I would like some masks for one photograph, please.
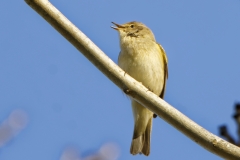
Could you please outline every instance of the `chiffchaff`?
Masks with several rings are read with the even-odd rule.
[[[120,45],[121,51],[118,58],[118,63],[121,68],[128,74],[140,82],[151,91],[163,98],[166,86],[166,80],[168,76],[167,57],[164,50],[161,45],[157,43],[153,34],[151,30],[146,26],[142,23],[133,21],[133,22],[126,23],[121,25],[111,22],[116,26],[112,26],[112,28],[118,31],[120,39]],[[134,118],[135,125],[134,126],[134,131],[130,151],[130,153],[134,155],[140,153],[142,153],[147,156],[150,154],[150,138],[152,126],[152,119],[155,114],[137,102],[132,99],[132,107]]]

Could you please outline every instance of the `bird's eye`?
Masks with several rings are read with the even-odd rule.
[[[134,25],[129,26],[132,28],[134,28]]]

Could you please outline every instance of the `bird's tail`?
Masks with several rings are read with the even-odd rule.
[[[133,111],[135,122],[133,137],[131,145],[130,152],[131,154],[135,155],[139,153],[141,154],[141,153],[147,156],[150,154],[150,140],[152,127],[152,123],[153,113],[149,110],[142,106],[138,103],[136,102],[132,102]]]

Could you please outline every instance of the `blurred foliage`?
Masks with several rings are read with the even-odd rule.
[[[238,129],[237,133],[238,135],[238,140],[234,140],[234,138],[230,135],[226,125],[223,125],[219,127],[219,131],[221,136],[223,137],[229,142],[238,146],[240,146],[240,103],[236,103],[235,106],[235,112],[233,116],[233,118],[236,122]]]
[[[67,147],[63,152],[60,158],[60,160],[117,160],[119,156],[120,151],[118,146],[116,144],[112,143],[105,143],[104,145],[100,147],[100,149],[96,152],[92,153],[89,155],[85,157],[81,157],[80,152],[74,147]]]

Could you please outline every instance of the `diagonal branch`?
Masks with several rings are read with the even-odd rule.
[[[86,57],[103,73],[113,82],[120,88],[125,91],[128,95],[155,113],[170,124],[190,138],[197,143],[211,152],[220,156],[224,158],[234,160],[240,159],[240,148],[224,140],[209,132],[197,124],[187,117],[163,100],[161,99],[142,85],[128,75],[122,70],[110,59],[85,35],[75,26],[59,11],[47,0],[25,0],[26,2],[56,29],[60,33],[71,43]]]

